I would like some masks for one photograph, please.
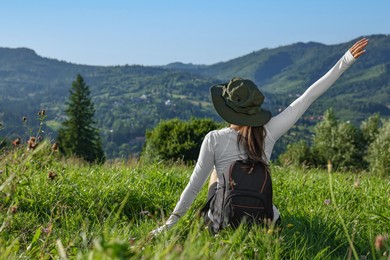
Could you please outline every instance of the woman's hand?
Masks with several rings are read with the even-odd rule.
[[[362,39],[356,42],[349,50],[355,59],[356,59],[366,52],[366,50],[364,49],[368,44],[368,39],[364,38],[362,38]]]
[[[155,229],[150,232],[150,235],[156,236],[163,232],[164,230],[165,232],[168,228],[167,225],[164,225],[160,226],[161,227]]]

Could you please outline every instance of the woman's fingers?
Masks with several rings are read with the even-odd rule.
[[[354,51],[355,50],[361,49],[365,47],[368,43],[368,39],[364,38],[360,40],[353,45],[350,49]]]
[[[368,45],[368,39],[364,38],[362,38],[362,39],[355,43],[349,50],[355,59],[361,56],[365,52],[364,48]]]

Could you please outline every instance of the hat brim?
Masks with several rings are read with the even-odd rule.
[[[213,104],[215,109],[219,115],[223,119],[228,123],[243,126],[262,126],[266,124],[271,118],[271,112],[267,110],[260,108],[258,112],[254,114],[250,115],[236,112],[231,107],[227,106],[225,100],[222,95],[223,87],[227,85],[227,84],[221,84],[213,85],[210,89],[211,96]]]

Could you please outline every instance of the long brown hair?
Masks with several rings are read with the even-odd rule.
[[[264,146],[264,142],[266,134],[265,130],[263,126],[256,127],[246,126],[242,126],[239,130],[238,138],[237,143],[239,147],[243,146],[247,153],[248,159],[261,162],[266,165],[267,165],[265,158]]]

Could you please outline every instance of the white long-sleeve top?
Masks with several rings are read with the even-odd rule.
[[[188,210],[209,176],[214,167],[215,167],[219,183],[222,180],[224,171],[233,161],[247,157],[245,151],[237,147],[237,140],[238,132],[230,128],[223,128],[225,129],[216,130],[209,132],[205,137],[202,143],[198,159],[189,181],[180,198],[172,214],[165,224],[169,227],[176,223]],[[339,61],[323,76],[309,87],[306,91],[281,113],[273,117],[264,127],[266,132],[265,143],[265,151],[266,161],[269,161],[275,142],[292,127],[313,102],[329,88],[342,74],[347,69],[354,63],[355,59],[348,50]]]

